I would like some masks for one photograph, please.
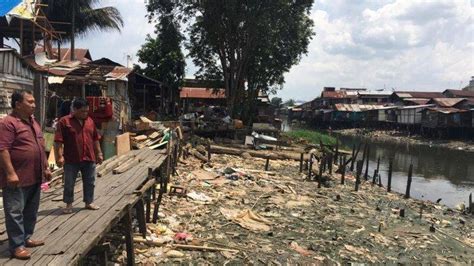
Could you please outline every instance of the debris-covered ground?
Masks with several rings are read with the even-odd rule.
[[[174,263],[233,264],[288,264],[365,262],[370,263],[472,263],[474,258],[474,223],[471,215],[452,210],[444,206],[412,199],[405,199],[399,194],[387,193],[385,189],[364,181],[359,191],[354,192],[354,178],[347,173],[345,185],[340,185],[340,174],[335,174],[319,189],[316,182],[305,181],[305,174],[299,173],[299,162],[290,160],[270,160],[269,171],[264,171],[265,160],[256,158],[245,159],[228,155],[213,155],[211,164],[203,164],[193,156],[178,164],[177,175],[171,178],[171,185],[186,188],[185,196],[178,193],[165,194],[160,209],[160,220],[156,225],[148,224],[148,235],[145,241],[137,234],[135,246],[136,262],[143,264]],[[125,253],[120,248],[112,259],[123,263]]]

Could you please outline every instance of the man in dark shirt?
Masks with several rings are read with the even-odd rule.
[[[74,100],[72,104],[72,113],[61,118],[58,122],[54,139],[55,141],[56,162],[59,167],[64,166],[64,175],[65,179],[63,200],[66,204],[66,208],[64,209],[64,213],[71,213],[74,199],[74,187],[76,178],[79,171],[81,171],[83,186],[83,198],[86,209],[95,210],[100,208],[93,204],[95,183],[96,167],[96,163],[102,163],[103,157],[100,146],[100,138],[93,120],[88,116],[89,106],[88,102],[84,99],[79,98]]]
[[[43,180],[50,180],[51,174],[48,168],[44,145],[44,140],[40,125],[33,117],[35,106],[35,100],[31,91],[21,91],[12,93],[12,102],[13,112],[0,122],[0,162],[2,170],[0,174],[0,185],[2,189],[6,228],[9,241],[9,246],[12,256],[18,259],[30,259],[31,253],[24,247],[35,247],[43,245],[45,242],[31,239],[36,223],[40,199],[40,187]]]

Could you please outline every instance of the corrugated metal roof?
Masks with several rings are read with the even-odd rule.
[[[459,109],[455,108],[444,108],[435,107],[431,108],[427,108],[427,110],[435,112],[437,112],[445,114],[460,113],[467,112],[468,110]]]
[[[455,90],[452,89],[448,89],[444,91],[443,94],[450,93],[454,96],[456,97],[465,98],[474,98],[474,91]]]
[[[428,102],[439,106],[440,107],[453,107],[459,103],[466,100],[463,98],[434,98]]]
[[[436,98],[441,98],[445,96],[440,92],[432,92],[412,91],[397,91],[395,92],[394,92],[398,97],[403,98],[429,98],[427,99]]]
[[[371,110],[387,109],[386,106],[380,105],[369,105],[351,104],[335,104],[335,110],[339,111],[354,112],[359,112]]]
[[[358,91],[358,95],[363,96],[389,96],[394,92],[386,91]]]
[[[357,96],[357,91],[344,91],[338,90],[340,91],[323,91],[322,94],[322,98],[331,99],[331,98],[333,99],[352,98],[356,98]]]
[[[406,109],[414,109],[421,108],[419,109],[424,108],[433,107],[436,105],[432,104],[425,104],[424,105],[420,105],[408,106],[400,107],[398,108],[403,110]]]
[[[226,98],[225,93],[225,89],[200,88],[190,87],[182,87],[180,93],[180,98],[190,98],[211,99],[224,99]]]
[[[405,102],[409,102],[414,103],[417,105],[422,105],[426,104],[431,100],[427,98],[406,98],[402,100]]]
[[[124,67],[119,67],[117,66],[110,72],[104,76],[106,79],[106,81],[113,81],[118,80],[127,82],[128,80],[128,76],[132,71],[132,69]]]

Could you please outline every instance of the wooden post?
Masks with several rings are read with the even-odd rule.
[[[471,214],[474,214],[474,209],[473,209],[474,207],[472,199],[472,193],[470,193],[469,198],[469,210]]]
[[[401,217],[405,217],[405,209],[400,209],[399,216]]]
[[[319,166],[319,173],[317,178],[318,184],[318,188],[321,188],[321,184],[322,180],[323,169],[322,169],[325,162],[324,163],[325,157],[322,157]]]
[[[24,56],[24,24],[23,19],[20,19],[20,48],[19,46],[20,50],[20,55],[23,56]]]
[[[334,163],[337,164],[338,164],[339,150],[339,140],[340,139],[336,138],[336,145],[334,159]]]
[[[135,265],[134,248],[133,234],[132,221],[132,216],[130,208],[128,206],[128,209],[123,219],[124,231],[125,238],[126,244],[127,260],[127,264],[128,266]]]
[[[146,208],[145,219],[146,223],[149,223],[151,218],[151,193],[153,193],[153,189],[152,188],[146,192],[146,196],[145,200],[146,204]],[[148,169],[148,179],[156,178],[153,175],[153,170],[150,166]],[[156,186],[154,184],[153,188]]]
[[[303,165],[304,153],[301,153],[300,156],[300,167],[299,172],[302,173],[303,169]]]
[[[366,157],[367,149],[368,145],[367,141],[364,146],[364,148],[362,156],[362,165],[364,165]]]
[[[269,167],[269,160],[270,160],[268,156],[266,159],[265,167],[265,171],[268,171]]]
[[[407,185],[406,189],[405,198],[410,198],[410,193],[412,178],[413,164],[410,164],[410,165],[408,173]]]
[[[368,144],[367,145],[366,163],[366,168],[364,177],[366,181],[368,180],[369,162],[370,149],[370,145]]]
[[[332,175],[332,165],[333,161],[332,163],[333,158],[332,156],[334,155],[330,154],[328,160],[328,164],[329,174]]]
[[[145,214],[144,203],[143,199],[141,199],[136,203],[135,207],[138,223],[139,227],[139,231],[144,239],[145,238],[146,238],[147,229],[146,226],[146,219]]]
[[[355,187],[355,191],[358,191],[359,189],[360,182],[360,178],[363,166],[362,161],[358,160],[360,161],[357,161],[356,172],[356,178]]]
[[[391,192],[391,187],[392,177],[393,163],[393,159],[390,159],[389,161],[388,178],[387,191],[390,192]]]
[[[377,170],[378,169],[374,169],[373,177],[372,180],[372,184],[375,185],[376,184]]]
[[[346,169],[344,164],[345,164],[346,157],[345,154],[342,158],[343,163],[341,165],[342,167],[341,171],[342,169],[341,176],[341,184],[344,185],[345,183],[345,173]]]
[[[356,146],[357,145],[353,144],[352,155],[352,159],[350,167],[350,171],[353,171],[354,169],[355,154]]]

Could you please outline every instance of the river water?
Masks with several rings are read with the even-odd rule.
[[[440,198],[442,199],[441,203],[453,207],[460,203],[465,203],[467,207],[469,194],[474,192],[474,153],[437,147],[430,147],[426,145],[411,145],[400,143],[373,141],[368,140],[370,144],[369,165],[369,175],[372,176],[377,163],[377,158],[381,158],[380,169],[380,174],[382,178],[383,185],[387,186],[387,173],[390,158],[393,158],[392,190],[405,194],[409,166],[413,163],[413,179],[411,187],[411,196],[415,198],[434,201]],[[352,148],[353,144],[357,145],[366,140],[359,137],[349,136],[339,136],[341,143],[346,146]]]

